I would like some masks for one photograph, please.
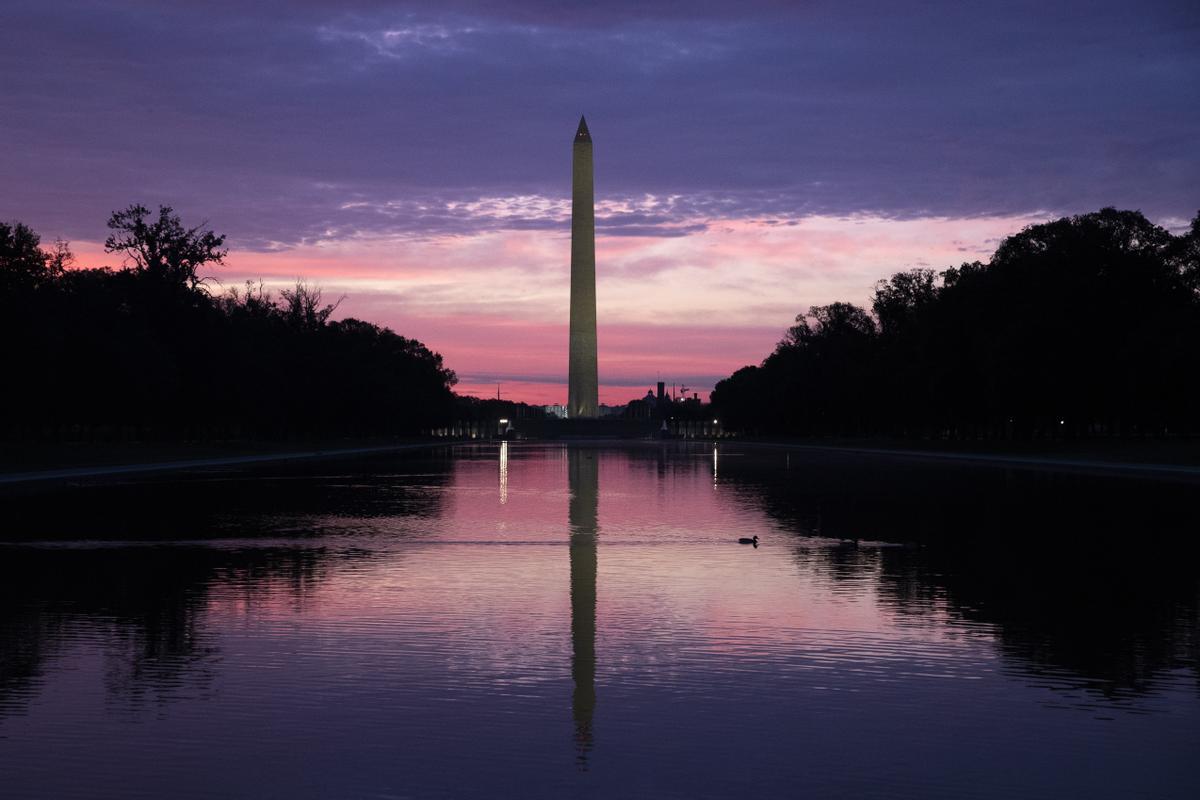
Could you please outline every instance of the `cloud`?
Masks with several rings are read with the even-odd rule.
[[[569,143],[579,111],[587,111],[596,140],[597,199],[618,205],[647,195],[679,198],[647,219],[609,220],[612,235],[688,235],[719,219],[862,214],[897,217],[1014,215],[1036,211],[1079,212],[1114,203],[1162,217],[1191,218],[1200,171],[1193,146],[1200,133],[1200,103],[1193,102],[1200,69],[1200,11],[1190,3],[1016,5],[761,3],[562,4],[447,2],[436,7],[404,3],[72,3],[57,8],[18,0],[8,5],[0,43],[0,100],[7,112],[0,133],[1,217],[25,219],[50,235],[93,239],[110,212],[133,201],[170,203],[191,216],[207,217],[240,247],[265,249],[352,235],[436,235],[506,229],[548,230],[558,223],[569,188]],[[461,210],[492,198],[525,197],[554,207]]]

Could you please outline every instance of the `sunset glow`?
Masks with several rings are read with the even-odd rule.
[[[989,256],[999,239],[1045,217],[1030,215],[1004,217],[891,219],[874,216],[703,220],[683,236],[605,236],[601,230],[597,244],[601,402],[616,404],[640,396],[659,379],[705,395],[720,378],[768,353],[797,315],[812,306],[842,299],[866,305],[874,282],[912,266],[942,269]],[[546,404],[565,400],[569,238],[567,223],[559,219],[558,230],[508,230],[430,237],[360,237],[324,240],[271,252],[234,250],[223,267],[212,271],[214,292],[259,279],[276,292],[300,279],[320,286],[329,300],[343,299],[336,314],[370,320],[422,341],[442,355],[459,376],[459,392],[494,397],[499,383],[503,398]],[[81,266],[120,265],[95,242],[73,242]],[[526,199],[512,203],[538,209],[556,206]]]

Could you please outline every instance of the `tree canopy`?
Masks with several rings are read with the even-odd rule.
[[[168,206],[153,216],[140,204],[112,214],[107,250],[127,258],[123,268],[70,269],[70,250],[63,242],[44,250],[36,233],[21,223],[0,223],[0,347],[11,389],[0,396],[0,438],[274,438],[320,435],[366,435],[417,432],[446,424],[453,410],[455,375],[422,343],[360,319],[331,319],[337,303],[323,303],[320,290],[301,283],[275,297],[258,284],[213,295],[205,285],[202,268],[222,263],[224,238],[200,226],[187,228]]]
[[[750,431],[802,434],[1025,437],[1193,433],[1200,422],[1200,217],[1177,237],[1137,212],[1108,209],[1031,226],[1003,241],[987,263],[967,263],[938,272],[926,269],[905,270],[875,284],[869,311],[844,302],[814,307],[799,317],[761,366],[741,369],[717,384],[711,399],[728,426]]]
[[[123,254],[135,270],[153,277],[187,285],[191,289],[197,289],[204,280],[200,273],[201,268],[209,264],[222,264],[228,251],[222,248],[226,237],[204,229],[203,225],[187,229],[170,206],[160,206],[157,218],[152,218],[149,209],[139,204],[135,204],[112,214],[106,226],[112,231],[105,241],[105,252]]]

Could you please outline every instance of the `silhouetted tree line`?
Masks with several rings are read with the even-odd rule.
[[[258,284],[214,294],[200,270],[206,265],[224,262],[224,238],[200,227],[185,228],[169,206],[155,214],[136,204],[111,216],[106,251],[125,257],[124,268],[75,269],[65,242],[43,250],[38,235],[21,223],[0,224],[0,350],[6,382],[0,405],[0,434],[10,439],[279,438],[316,435],[362,435],[411,433],[443,424],[452,416],[454,375],[424,344],[359,319],[330,320],[337,303],[323,303],[320,290],[301,283],[275,297]]]
[[[889,435],[952,438],[1028,438],[1194,434],[1200,431],[1200,215],[1178,236],[1148,221],[1140,212],[1109,209],[1031,226],[1002,242],[988,263],[968,263],[940,272],[922,268],[901,272],[875,285],[870,311],[845,302],[813,307],[800,317],[761,365],[744,367],[716,385],[711,399],[725,427],[750,432],[807,435]]]

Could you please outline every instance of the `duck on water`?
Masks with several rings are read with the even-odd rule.
[[[756,535],[751,538],[743,537],[738,539],[738,544],[748,544],[753,545],[756,549],[758,545],[758,536]]]

